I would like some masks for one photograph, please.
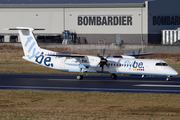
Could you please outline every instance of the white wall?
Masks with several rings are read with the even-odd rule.
[[[5,31],[2,29],[7,28],[11,28],[23,26],[38,28],[44,28],[47,30],[43,31],[37,31],[35,32],[46,33],[62,33],[63,29],[64,22],[62,18],[63,18],[63,9],[52,9],[54,8],[48,9],[42,9],[20,8],[15,8],[11,9],[9,8],[5,9],[1,8],[0,11],[0,33],[17,33],[14,31]]]
[[[37,28],[45,28],[45,31],[36,31],[36,33],[61,33],[64,29],[72,31],[70,32],[75,32],[79,34],[143,34],[147,34],[147,18],[146,20],[147,12],[147,8],[142,7],[144,8],[38,8],[0,8],[0,33],[14,33],[14,31],[5,31],[2,29],[6,28],[10,28],[20,26],[25,26]],[[100,16],[101,18],[104,16],[108,19],[107,17],[109,16],[113,17],[114,16],[120,17],[118,16],[132,17],[132,25],[99,25],[101,26],[93,25],[78,25],[78,16]],[[125,24],[127,24],[127,18],[125,18]],[[122,18],[121,21],[122,23]]]
[[[146,16],[147,12],[145,8],[66,8],[65,11],[65,29],[71,30],[72,31],[76,31],[76,33],[80,33],[83,34],[87,33],[96,34],[140,34],[142,33],[147,34],[147,21]],[[132,18],[132,25],[91,25],[78,25],[78,16],[85,16],[90,17],[88,16],[94,17],[92,16],[97,16],[101,17],[102,20],[103,16],[107,18],[108,20],[107,16],[118,16],[116,17],[123,16],[131,16]],[[142,29],[143,27],[143,31]],[[146,18],[143,18],[144,17]]]

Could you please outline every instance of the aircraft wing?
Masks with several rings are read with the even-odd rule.
[[[151,55],[155,53],[146,53],[140,54],[137,52],[133,53],[124,53],[124,55],[131,56],[140,56]]]
[[[47,56],[51,56],[62,57],[67,57],[82,58],[87,58],[88,56],[92,56],[90,55],[85,55],[71,54],[61,53],[58,53],[54,54],[47,54]],[[124,53],[124,55],[111,55],[111,57],[118,58],[124,58],[125,56],[128,57],[128,56],[131,57],[129,56],[135,57],[140,56],[151,55],[155,53],[146,53],[140,54],[137,52],[133,53]],[[102,56],[97,56],[101,58],[104,57]],[[104,56],[106,58],[106,57],[110,57],[108,56]]]
[[[62,57],[68,57],[81,58],[86,58],[88,56],[84,55],[81,55],[71,54],[57,53],[55,54],[47,54],[47,56],[51,56]]]
[[[121,55],[113,55],[114,58],[123,58],[123,56]]]

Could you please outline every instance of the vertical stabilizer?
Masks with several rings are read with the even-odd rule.
[[[32,58],[37,56],[40,55],[41,51],[40,47],[39,47],[33,34],[33,31],[36,30],[45,30],[43,29],[36,29],[28,27],[19,27],[15,28],[11,28],[8,30],[18,30],[22,45],[25,56],[28,57],[29,60],[33,59]]]

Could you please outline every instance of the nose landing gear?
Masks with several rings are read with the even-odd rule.
[[[171,81],[171,77],[169,75],[166,79],[166,81]]]

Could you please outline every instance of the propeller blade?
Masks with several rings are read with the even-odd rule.
[[[138,56],[141,51],[141,49],[139,49],[138,54]]]
[[[97,54],[98,58],[100,56],[98,52]]]
[[[112,55],[108,55],[106,58],[106,59],[110,57]]]
[[[133,49],[133,54],[135,57],[135,53]]]
[[[102,58],[101,54],[100,56],[98,52],[97,56],[102,59]]]
[[[106,65],[109,69],[109,64],[106,63]]]
[[[105,53],[105,49],[103,49],[103,57]]]
[[[104,65],[102,65],[102,72],[101,70],[102,74],[104,70]]]

